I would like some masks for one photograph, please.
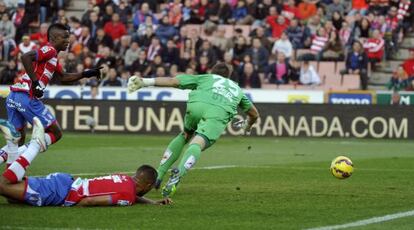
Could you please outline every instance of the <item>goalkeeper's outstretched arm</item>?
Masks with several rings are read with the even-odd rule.
[[[247,115],[245,131],[250,132],[252,125],[256,122],[259,117],[259,113],[257,109],[253,104],[252,106],[246,113]]]
[[[140,78],[136,76],[132,76],[128,81],[128,90],[130,93],[135,91],[143,87],[153,86],[162,87],[173,87],[177,88],[179,85],[179,80],[176,78],[165,77],[149,78]]]

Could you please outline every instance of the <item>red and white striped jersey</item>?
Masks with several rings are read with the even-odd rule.
[[[399,5],[398,14],[397,12],[397,17],[399,20],[403,20],[404,18],[407,14],[410,7],[411,1],[409,0],[405,1],[404,3],[404,1],[400,1]]]
[[[39,82],[42,87],[46,87],[53,76],[54,72],[62,72],[62,68],[58,63],[57,56],[58,52],[54,47],[48,44],[36,50],[36,61],[32,63],[34,72],[35,72],[36,78]],[[31,87],[31,80],[26,71],[15,84],[10,87],[10,90],[13,91],[27,92],[32,96]]]
[[[329,39],[327,36],[317,36],[317,35],[312,39],[311,51],[316,54],[323,50],[326,45],[326,44]]]
[[[89,179],[84,179],[78,178],[73,182],[72,187],[68,195],[65,200],[65,206],[71,206],[76,204],[82,200],[82,199],[87,197],[104,196],[108,195],[111,199],[111,204],[125,206],[134,204],[136,200],[136,184],[130,176],[121,174],[115,174],[111,175]]]
[[[363,45],[365,49],[366,49],[368,54],[368,58],[372,58],[381,60],[383,56],[384,51],[385,43],[384,39],[380,38],[381,39],[374,38],[370,38],[366,40],[366,41]]]

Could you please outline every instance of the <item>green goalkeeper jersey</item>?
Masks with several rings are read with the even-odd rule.
[[[240,107],[246,113],[252,106],[251,102],[236,83],[231,80],[218,75],[211,74],[195,75],[191,75],[181,74],[176,77],[179,81],[179,89],[188,89],[192,90],[189,96],[188,103],[197,102],[201,102],[209,104],[220,107],[234,116],[237,114],[237,108]]]

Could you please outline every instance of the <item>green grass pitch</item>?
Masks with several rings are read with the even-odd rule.
[[[182,181],[176,195],[172,206],[154,206],[136,205],[131,207],[92,208],[34,207],[7,204],[5,198],[0,198],[0,229],[179,229],[303,229],[315,227],[343,224],[373,217],[414,210],[414,143],[409,141],[279,138],[254,138],[240,137],[236,138],[224,137],[211,148],[204,152],[196,166]],[[66,172],[76,174],[104,175],[113,172],[132,172],[141,164],[146,163],[157,166],[163,152],[171,137],[103,134],[77,134],[65,133],[62,141],[53,146],[45,153],[40,154],[28,171],[28,175],[44,175],[51,172]],[[345,180],[338,180],[329,173],[328,168],[332,159],[339,155],[347,155],[353,160],[355,167],[354,176]],[[383,223],[364,226],[355,229],[412,229],[414,225],[414,217],[407,217]],[[152,191],[147,197],[160,198],[160,191]],[[209,166],[231,166],[237,167],[205,169]]]

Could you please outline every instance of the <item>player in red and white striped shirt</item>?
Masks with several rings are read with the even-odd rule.
[[[325,47],[329,39],[329,37],[327,33],[326,32],[325,28],[321,27],[318,31],[316,35],[313,37],[312,44],[310,48],[313,54],[318,55]]]
[[[20,154],[26,154],[26,159],[19,162],[26,162],[18,167],[9,168],[11,172],[7,174],[11,181],[15,181],[25,168],[30,164],[30,160],[40,151],[44,151],[48,146],[58,141],[62,135],[62,131],[55,118],[39,99],[43,97],[43,92],[51,79],[55,76],[60,77],[61,82],[73,82],[83,78],[96,77],[100,78],[100,69],[95,69],[87,70],[81,73],[63,73],[62,69],[58,62],[57,58],[58,52],[66,50],[69,44],[69,31],[67,27],[61,24],[53,24],[48,29],[48,44],[38,49],[30,51],[22,55],[21,60],[26,71],[20,79],[15,84],[10,87],[11,92],[6,99],[6,105],[9,122],[20,132],[22,138],[17,138],[11,137],[7,138],[7,145],[0,150],[0,155],[4,156],[7,155],[7,160],[8,166],[18,158]],[[27,122],[32,123],[35,116],[38,117],[46,131],[45,136],[46,145],[40,145],[32,141],[27,147],[25,146],[18,147],[18,145],[23,145],[25,141],[25,129]]]

